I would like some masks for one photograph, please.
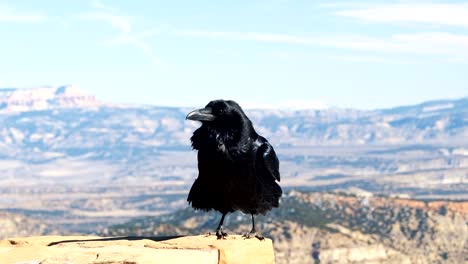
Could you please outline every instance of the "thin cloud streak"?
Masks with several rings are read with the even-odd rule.
[[[408,22],[417,23],[437,25],[468,27],[468,4],[391,4],[389,5],[381,5],[372,7],[360,8],[337,11],[334,14],[338,16],[354,18],[369,22],[392,23]]]
[[[98,9],[105,10],[109,12],[114,12],[119,11],[115,8],[111,7],[104,4],[100,1],[92,1],[91,4],[92,7]]]
[[[320,36],[316,37],[288,35],[286,34],[277,34],[229,32],[193,31],[179,31],[179,35],[204,38],[233,40],[242,41],[252,41],[278,43],[309,45],[316,45],[344,49],[375,52],[390,53],[410,53],[418,55],[436,55],[457,56],[468,60],[468,35],[463,35],[439,32],[404,34],[395,34],[385,38],[370,37],[353,35]]]
[[[0,23],[37,23],[45,21],[47,18],[46,16],[39,14],[34,14],[25,12],[21,12],[17,10],[12,7],[6,5],[0,4]]]
[[[97,21],[101,21],[109,24],[118,31],[118,35],[114,38],[102,41],[100,43],[107,46],[124,45],[130,45],[136,47],[147,55],[153,63],[161,63],[160,59],[155,56],[150,45],[145,39],[160,33],[154,30],[141,32],[142,33],[134,33],[132,26],[132,17],[118,14],[115,14],[118,9],[105,5],[98,1],[93,1],[90,6],[100,11],[81,14],[78,17],[85,20]]]
[[[247,40],[263,42],[278,42],[296,44],[319,44],[319,38],[310,37],[292,36],[294,35],[276,34],[259,33],[249,32],[227,32],[205,31],[192,30],[190,31],[181,31],[177,32],[178,35],[196,37],[217,39],[238,40]]]
[[[129,34],[131,30],[131,26],[130,17],[112,14],[108,13],[100,12],[94,12],[90,13],[87,13],[79,15],[80,18],[86,20],[90,20],[101,21],[105,22],[109,24],[120,32],[120,34]]]
[[[363,63],[367,63],[388,64],[413,64],[414,62],[407,59],[397,58],[396,58],[389,56],[379,56],[365,55],[361,55],[357,54],[359,55],[336,55],[330,56],[330,58],[345,61]]]

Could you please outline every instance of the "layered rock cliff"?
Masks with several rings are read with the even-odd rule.
[[[375,197],[371,195],[355,195],[331,193],[308,193],[293,191],[286,194],[281,203],[280,208],[273,210],[266,215],[257,217],[256,221],[266,236],[273,239],[277,263],[297,264],[318,262],[343,264],[348,263],[359,264],[378,263],[393,264],[406,263],[410,264],[449,263],[455,264],[467,262],[468,252],[468,202],[438,201],[433,202],[384,197]],[[116,225],[103,230],[103,235],[159,235],[194,234],[212,231],[219,220],[219,214],[194,211],[190,208],[164,216],[140,218],[121,225]],[[250,229],[249,217],[237,213],[228,215],[225,221],[225,226],[230,233],[240,234]]]

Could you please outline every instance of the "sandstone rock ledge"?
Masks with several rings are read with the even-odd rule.
[[[0,240],[0,264],[79,264],[83,263],[102,264],[118,263],[122,264],[171,263],[209,264],[214,263],[222,264],[241,263],[274,263],[274,255],[272,241],[268,239],[261,241],[254,239],[245,240],[240,236],[230,236],[224,240],[217,240],[215,236],[202,236],[170,237],[113,237],[109,238],[88,236],[47,236],[15,238]]]

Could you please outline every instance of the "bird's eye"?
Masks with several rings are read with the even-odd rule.
[[[220,109],[219,112],[220,114],[224,114],[225,112],[225,110],[224,109]]]

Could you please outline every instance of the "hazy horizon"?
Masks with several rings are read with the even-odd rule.
[[[325,102],[316,102],[292,101],[285,102],[279,105],[255,104],[245,104],[241,101],[237,101],[243,108],[251,110],[314,110],[337,109],[353,109],[366,111],[367,110],[374,110],[395,108],[397,107],[412,106],[434,101],[459,100],[467,98],[468,96],[461,96],[463,97],[447,98],[436,98],[426,101],[419,101],[402,105],[395,105],[384,107],[369,108],[357,107],[349,107],[337,105],[330,105]],[[95,98],[103,103],[119,105],[153,106],[158,107],[191,108],[204,105],[209,102],[200,102],[184,105],[170,105],[150,103],[119,102],[107,101]],[[70,85],[71,86],[76,86],[72,84],[67,84],[65,85],[32,85],[20,87],[0,87],[0,91],[4,90],[17,89],[52,88],[56,88]],[[82,87],[77,86],[79,89],[89,95],[95,95]],[[230,98],[213,98],[209,100],[221,99],[230,100]]]

